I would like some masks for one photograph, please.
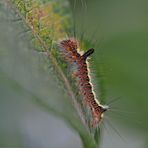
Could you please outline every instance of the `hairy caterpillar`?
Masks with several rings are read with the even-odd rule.
[[[80,54],[78,51],[79,47],[78,42],[76,39],[72,38],[66,40],[62,40],[59,44],[59,49],[65,59],[70,66],[72,70],[72,74],[73,73],[76,80],[76,84],[78,85],[80,93],[82,94],[83,98],[83,107],[84,107],[88,106],[91,111],[92,117],[93,117],[91,123],[90,123],[93,127],[97,127],[99,124],[103,116],[103,113],[108,110],[108,106],[104,106],[99,103],[93,90],[93,86],[91,83],[89,74],[88,69],[87,59],[94,51],[94,49],[92,48],[87,51],[83,54]]]

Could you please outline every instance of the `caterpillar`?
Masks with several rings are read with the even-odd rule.
[[[99,103],[93,90],[93,86],[91,83],[89,74],[88,69],[88,64],[87,60],[90,55],[94,53],[94,49],[93,48],[89,49],[83,54],[82,54],[78,52],[80,47],[78,41],[74,38],[70,38],[65,40],[60,41],[59,45],[59,49],[62,55],[66,61],[70,66],[74,75],[74,77],[76,80],[77,86],[78,84],[79,92],[82,94],[83,98],[83,107],[84,107],[88,106],[91,111],[92,117],[93,117],[91,123],[92,127],[97,127],[99,124],[103,116],[103,113],[108,110],[108,106],[104,106]]]

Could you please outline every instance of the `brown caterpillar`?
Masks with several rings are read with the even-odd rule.
[[[103,116],[103,113],[108,110],[108,106],[104,106],[99,103],[95,96],[95,94],[93,90],[93,87],[91,83],[89,74],[88,69],[87,59],[93,52],[94,54],[94,49],[92,48],[87,51],[83,54],[82,55],[78,52],[79,50],[79,45],[77,40],[73,38],[69,38],[71,39],[64,40],[59,43],[59,48],[62,54],[62,55],[66,61],[71,66],[73,70],[72,73],[74,73],[78,86],[79,90],[83,97],[83,104],[85,108],[85,105],[89,107],[92,115],[92,120],[90,124],[94,127],[97,127],[99,124]]]

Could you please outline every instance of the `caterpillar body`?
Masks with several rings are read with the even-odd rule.
[[[74,38],[69,38],[71,39],[68,39],[60,41],[59,45],[59,49],[62,55],[68,64],[70,65],[72,73],[73,74],[76,81],[76,83],[79,89],[79,93],[83,96],[82,101],[83,106],[84,108],[88,107],[90,110],[92,117],[92,119],[89,124],[93,127],[96,128],[99,124],[103,116],[103,113],[108,110],[108,106],[104,106],[99,103],[93,90],[93,86],[91,83],[90,77],[89,75],[88,64],[87,60],[89,56],[93,53],[94,53],[94,49],[92,48],[87,51],[83,54],[82,55],[79,51],[79,45],[78,41]]]

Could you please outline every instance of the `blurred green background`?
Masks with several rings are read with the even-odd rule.
[[[96,40],[99,45],[92,59],[94,65],[94,73],[97,81],[101,66],[103,73],[104,86],[106,94],[106,103],[111,101],[112,99],[120,97],[120,99],[111,104],[112,111],[108,111],[102,125],[102,148],[148,148],[148,93],[148,38],[148,1],[144,0],[104,0],[80,1],[76,0],[76,6],[74,11],[78,28],[76,28],[78,34],[85,32],[87,39]],[[70,114],[66,116],[76,117],[73,114],[74,111],[68,99],[63,99],[68,97],[63,91],[62,86],[54,75],[54,71],[46,59],[46,55],[38,53],[34,51],[26,32],[21,23],[10,21],[11,15],[9,10],[4,9],[0,3],[0,148],[7,148],[72,148],[81,148],[81,142],[76,132],[61,120],[68,112]],[[50,104],[52,115],[48,114],[39,107],[36,102],[35,95],[43,99],[46,103]],[[61,118],[57,118],[56,111],[61,113]],[[85,1],[88,6],[86,11]]]
[[[96,78],[99,71],[99,66],[102,67],[104,83],[103,87],[105,88],[106,96],[106,103],[112,100],[116,99],[111,105],[112,111],[107,112],[107,121],[105,121],[103,129],[104,129],[103,147],[114,147],[143,148],[147,148],[147,144],[148,124],[148,112],[147,108],[148,102],[148,81],[147,77],[148,73],[148,8],[148,2],[144,0],[127,0],[123,1],[119,0],[109,0],[103,1],[101,0],[91,1],[87,0],[87,12],[84,12],[80,7],[82,7],[82,2],[79,2],[79,6],[76,12],[76,17],[78,21],[79,26],[83,31],[82,22],[85,22],[85,26],[88,33],[86,33],[87,37],[93,40],[91,32],[95,33],[94,34],[95,40],[97,39],[97,43],[99,43],[99,48],[97,48],[94,56],[94,60],[93,64],[97,64],[98,70],[95,65]],[[81,16],[82,10],[83,12],[83,17]],[[85,5],[83,2],[83,8]],[[87,30],[91,30],[90,32]]]

